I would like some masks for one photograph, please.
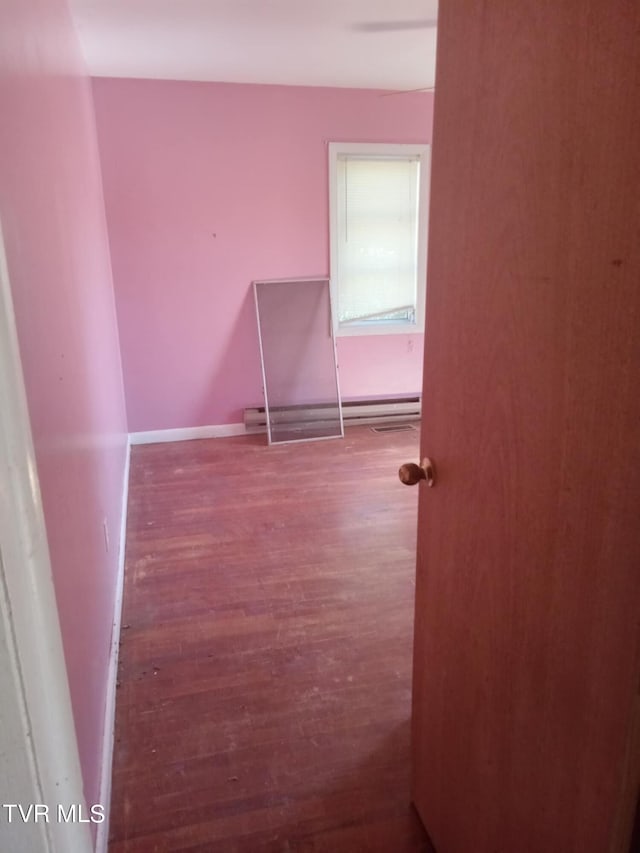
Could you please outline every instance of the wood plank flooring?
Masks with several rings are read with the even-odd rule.
[[[398,483],[398,465],[418,459],[418,431],[378,435],[365,428],[349,428],[345,439],[268,448],[263,435],[134,447],[132,451],[123,620],[122,624],[109,852],[184,851],[195,853],[403,853],[431,849],[409,801],[409,720],[417,492]]]

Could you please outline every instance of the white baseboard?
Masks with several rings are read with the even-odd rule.
[[[131,445],[158,443],[232,436],[247,434],[244,423],[231,423],[229,424],[213,425],[197,427],[157,430],[130,433],[129,439]]]
[[[103,737],[102,764],[99,801],[104,807],[104,821],[97,825],[96,842],[96,853],[107,853],[108,849],[113,755],[114,745],[115,710],[119,647],[121,628],[124,580],[125,554],[131,442],[127,441],[123,486],[121,522],[112,632],[107,679],[107,687]]]

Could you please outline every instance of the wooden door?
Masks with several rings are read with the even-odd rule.
[[[413,739],[413,799],[438,853],[608,853],[625,850],[638,785],[633,720],[638,688],[638,618],[640,610],[640,3],[629,0],[537,0],[528,2],[443,0],[440,8],[429,247],[422,453],[434,459],[438,479],[435,489],[420,485],[416,605]]]

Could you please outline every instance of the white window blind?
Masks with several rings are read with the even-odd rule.
[[[340,325],[391,322],[414,322],[417,303],[419,195],[420,162],[417,156],[375,156],[339,154],[337,158],[336,185],[337,244],[336,251],[338,286],[338,321]]]

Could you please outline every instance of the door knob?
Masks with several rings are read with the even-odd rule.
[[[414,485],[420,481],[425,480],[428,487],[434,487],[436,479],[435,467],[431,459],[425,457],[420,465],[413,463],[406,463],[401,466],[398,473],[400,481],[406,485]]]

